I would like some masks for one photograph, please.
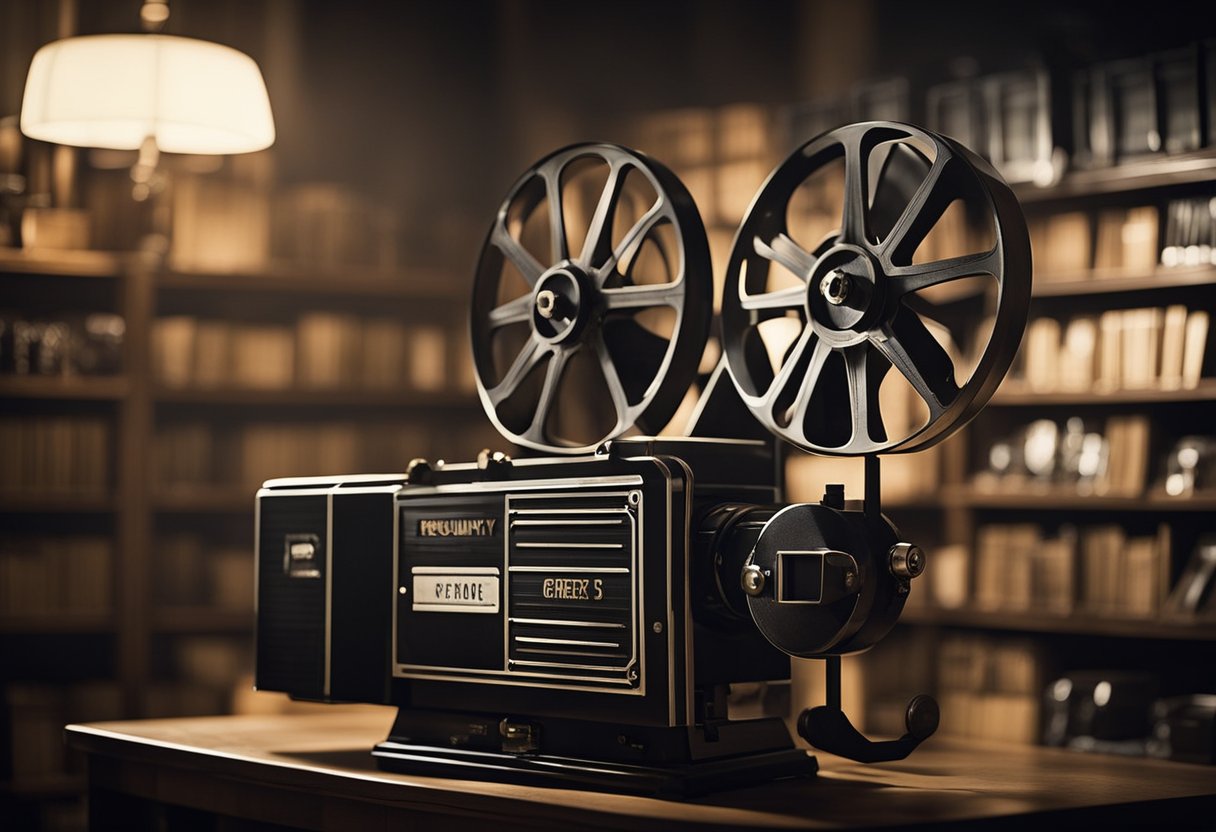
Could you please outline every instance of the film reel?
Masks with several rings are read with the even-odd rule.
[[[737,389],[752,413],[767,429],[803,449],[825,455],[856,455],[919,450],[940,441],[975,415],[990,398],[1012,362],[1026,322],[1030,296],[1031,260],[1026,224],[1014,194],[990,165],[948,138],[900,123],[872,122],[840,127],[808,142],[774,170],[754,199],[737,233],[726,272],[722,311],[724,352]],[[978,278],[980,292],[962,292],[961,298],[989,296],[991,332],[982,348],[970,350],[974,364],[966,380],[956,380],[957,338],[964,327],[942,328],[931,322],[948,319],[941,293]],[[793,207],[806,208],[806,183],[816,181],[820,199],[835,188],[840,198],[834,227],[812,240],[790,232]],[[913,390],[922,416],[899,435],[887,428],[878,393],[892,366]],[[957,217],[955,203],[962,205],[962,222],[984,226],[987,236],[978,249],[938,257],[926,242],[946,216]],[[776,346],[762,332],[775,320],[800,325],[797,335]]]
[[[551,453],[585,453],[635,427],[657,431],[671,418],[691,383],[708,335],[712,289],[708,243],[699,213],[684,186],[667,168],[626,148],[608,144],[581,144],[562,149],[536,163],[509,189],[483,246],[476,273],[471,314],[471,334],[479,395],[486,413],[502,435],[518,445]]]

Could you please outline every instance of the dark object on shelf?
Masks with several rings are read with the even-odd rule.
[[[1199,48],[1191,48],[1094,66],[1077,74],[1073,86],[1073,116],[1077,163],[1084,167],[1098,167],[1121,163],[1161,153],[1183,153],[1196,150],[1202,146]]]
[[[1205,764],[1216,764],[1216,696],[1208,694],[1175,697],[1158,701],[1153,708],[1154,723],[1151,737],[1147,745],[1147,753],[1151,756],[1186,762]]]
[[[738,233],[724,292],[724,352],[682,437],[622,436],[626,431],[661,427],[684,397],[707,339],[712,290],[707,242],[696,207],[676,177],[654,161],[615,145],[578,145],[556,152],[525,173],[499,209],[479,262],[472,302],[473,354],[482,406],[502,436],[544,456],[517,460],[485,449],[472,464],[414,461],[405,474],[269,480],[258,494],[258,687],[309,699],[384,703],[401,708],[389,737],[372,752],[386,769],[681,796],[815,772],[816,759],[794,746],[781,717],[729,718],[729,685],[788,678],[791,656],[828,661],[827,705],[802,714],[800,732],[825,751],[865,761],[902,759],[937,728],[937,704],[921,695],[907,708],[908,735],[893,742],[871,742],[854,729],[841,709],[839,657],[871,648],[893,628],[926,557],[881,514],[878,451],[921,449],[940,441],[976,413],[999,383],[1022,334],[1029,297],[1029,240],[1016,199],[990,166],[949,140],[897,122],[875,122],[844,127],[806,143],[770,176]],[[995,331],[973,374],[956,382],[950,359],[915,311],[920,290],[970,276],[991,279],[1000,290]],[[846,502],[843,485],[828,484],[818,503],[784,504],[776,436],[823,454],[865,457],[864,499]],[[835,160],[846,169],[841,228],[810,250],[771,223],[803,180]],[[955,197],[971,201],[993,221],[996,242],[989,251],[911,265],[911,256]],[[888,434],[876,390],[893,367],[928,406],[926,423]],[[801,333],[776,368],[765,355],[757,327],[779,317],[800,325]],[[565,420],[575,408],[608,418],[588,428]],[[788,289],[768,285],[774,263],[798,278]],[[656,331],[654,312],[675,311],[667,329]],[[868,193],[863,178],[874,162],[881,173]]]
[[[1171,615],[1189,618],[1216,619],[1216,536],[1208,535],[1200,539],[1191,555],[1177,584],[1165,604],[1164,610]]]
[[[1050,81],[1046,70],[1032,69],[943,84],[930,88],[927,93],[926,104],[930,127],[952,137],[965,146],[975,148],[999,170],[1004,179],[1012,183],[1031,182],[1039,186],[1049,186],[1058,179],[1064,166],[1064,155],[1054,147],[1051,123]]]
[[[1112,671],[1077,671],[1061,677],[1048,686],[1045,697],[1044,744],[1051,746],[1065,746],[1127,753],[1127,742],[1138,743],[1150,732],[1150,711],[1157,693],[1158,683],[1156,678],[1147,674]],[[1142,743],[1136,753],[1142,754]]]

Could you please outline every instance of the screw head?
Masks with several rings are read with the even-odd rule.
[[[407,587],[405,586],[400,586],[398,590],[399,594],[402,595],[406,595],[408,591]]]
[[[660,621],[654,621],[652,624],[652,631],[656,634],[661,634],[664,630],[664,624]]]

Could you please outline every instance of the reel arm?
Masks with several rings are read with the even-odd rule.
[[[937,730],[940,720],[940,709],[935,699],[925,694],[919,694],[910,700],[905,713],[906,734],[896,740],[874,741],[867,738],[854,727],[840,706],[840,656],[826,657],[826,705],[803,710],[797,721],[798,734],[817,749],[863,763],[872,763],[902,760],[911,754],[920,744]]]

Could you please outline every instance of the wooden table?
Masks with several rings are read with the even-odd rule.
[[[89,757],[90,812],[94,829],[264,829],[263,823],[314,830],[475,829],[484,832],[525,829],[812,828],[950,823],[996,827],[1045,822],[1088,828],[1103,822],[1146,822],[1208,826],[1216,825],[1216,767],[1075,753],[1045,748],[979,745],[933,737],[906,761],[866,766],[820,754],[821,772],[816,778],[772,783],[683,802],[578,791],[440,779],[380,772],[367,751],[387,734],[393,714],[388,708],[362,711],[302,715],[217,717],[99,723],[67,726],[68,743]]]

